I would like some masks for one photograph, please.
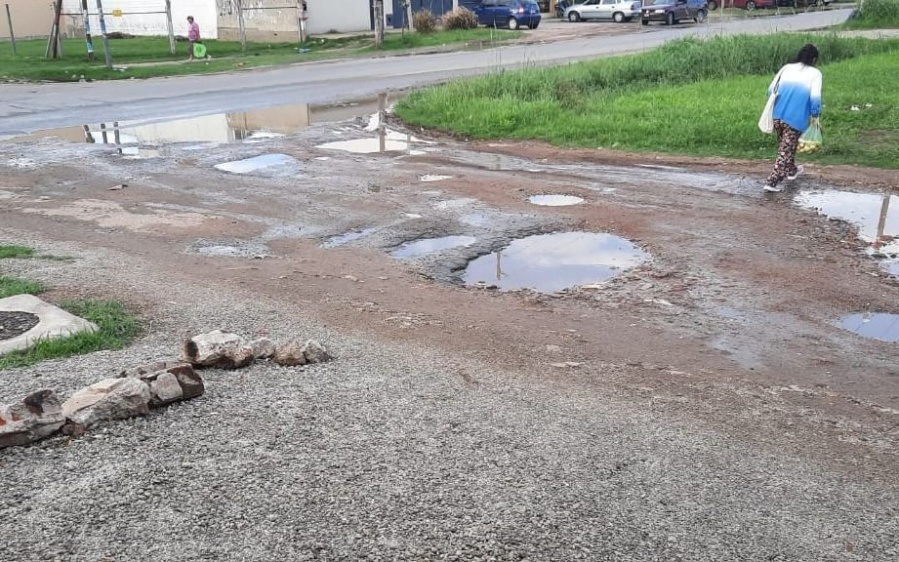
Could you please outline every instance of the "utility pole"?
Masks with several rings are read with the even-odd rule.
[[[113,63],[105,21],[105,17],[102,5],[102,0],[96,0],[96,3],[99,14],[99,23],[104,47],[106,67],[110,69],[112,68]]]
[[[376,48],[381,48],[384,40],[384,13],[383,0],[373,0],[375,24],[375,44]]]
[[[17,57],[17,51],[16,42],[11,14],[9,3],[5,5],[11,41],[12,51],[13,55]]]
[[[81,0],[81,4],[84,26],[84,31],[86,43],[87,57],[89,61],[94,60],[94,50],[90,28],[89,13],[88,0]]]
[[[51,54],[54,59],[58,58],[60,53],[60,47],[59,26],[62,9],[62,0],[55,0],[53,9],[54,11],[53,23],[51,27],[51,31],[45,54],[45,58],[50,58]]]

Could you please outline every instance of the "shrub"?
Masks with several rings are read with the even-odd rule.
[[[476,15],[470,10],[464,7],[459,7],[444,15],[442,20],[444,30],[474,29],[478,27],[478,20]]]
[[[414,30],[419,33],[426,34],[435,32],[437,29],[437,19],[434,14],[427,10],[420,10],[413,15],[412,21]]]

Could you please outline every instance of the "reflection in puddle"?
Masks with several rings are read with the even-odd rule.
[[[446,180],[452,178],[452,176],[442,175],[423,175],[418,179],[422,182],[434,182]]]
[[[585,200],[580,197],[568,195],[536,195],[528,198],[529,202],[535,205],[542,206],[567,206],[576,205],[584,202]]]
[[[899,275],[899,197],[895,196],[832,191],[823,192],[811,191],[803,191],[796,196],[795,202],[804,208],[815,210],[829,218],[847,221],[856,226],[860,238],[869,245],[866,252],[880,261],[881,268],[893,275]]]
[[[407,151],[412,143],[422,142],[413,136],[394,131],[388,130],[373,138],[356,139],[344,141],[337,141],[318,145],[317,148],[328,150],[338,150],[360,154],[370,154],[384,152],[402,152]]]
[[[482,213],[473,213],[467,214],[459,218],[460,222],[467,225],[477,227],[481,227],[486,226],[491,223],[490,219],[486,214]]]
[[[296,161],[291,157],[284,154],[275,153],[273,154],[265,154],[246,159],[218,164],[214,166],[217,169],[226,172],[237,174],[249,174],[263,169],[284,166],[294,163]]]
[[[335,248],[366,237],[377,231],[377,228],[373,227],[361,230],[348,232],[340,235],[330,237],[322,243],[322,247],[327,248]]]
[[[899,342],[899,315],[895,314],[866,312],[854,314],[842,318],[840,322],[841,327],[854,333],[860,336],[886,342]]]
[[[472,261],[464,273],[463,280],[468,285],[483,283],[496,286],[505,291],[521,289],[532,289],[545,293],[552,293],[575,286],[607,280],[617,275],[620,270],[631,268],[645,262],[650,256],[630,242],[614,235],[602,233],[569,232],[534,236],[513,241],[509,246],[499,252],[482,256]]]
[[[401,259],[408,259],[420,257],[436,252],[454,248],[470,246],[478,240],[471,236],[458,235],[429,239],[425,239],[404,243],[391,253],[393,257]]]

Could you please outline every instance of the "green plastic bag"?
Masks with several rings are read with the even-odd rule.
[[[194,54],[194,58],[201,59],[205,58],[207,53],[206,46],[198,42],[193,45]]]
[[[809,126],[799,139],[798,150],[799,153],[813,153],[818,151],[822,148],[823,142],[823,136],[819,119],[813,117]]]

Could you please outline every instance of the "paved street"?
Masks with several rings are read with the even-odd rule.
[[[193,76],[150,80],[71,84],[5,85],[0,90],[0,138],[46,129],[99,121],[169,119],[180,116],[215,113],[297,103],[327,103],[370,96],[380,91],[418,86],[454,77],[488,72],[500,68],[514,68],[526,64],[550,64],[640,51],[656,47],[669,40],[692,36],[706,37],[715,35],[762,34],[823,28],[844,21],[849,15],[849,9],[720,22],[712,18],[705,25],[652,26],[648,29],[633,23],[634,33],[613,37],[593,37],[542,44],[515,45],[482,52],[457,52],[415,56],[372,58],[322,62],[229,74]]]

